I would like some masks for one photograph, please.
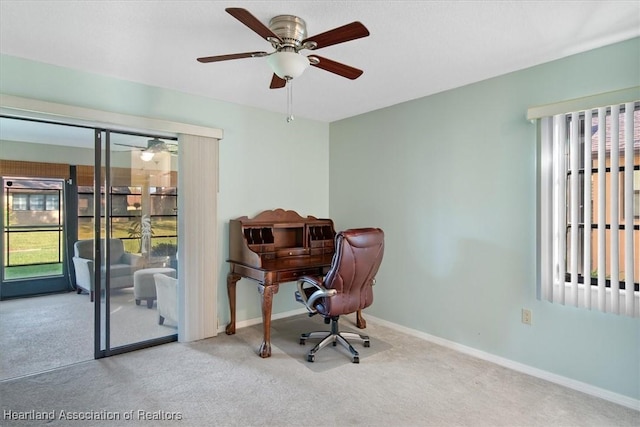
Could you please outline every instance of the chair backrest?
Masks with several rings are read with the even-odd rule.
[[[74,256],[77,257],[87,259],[93,259],[94,252],[93,245],[93,240],[89,239],[87,240],[82,240],[75,242],[74,247]],[[110,258],[112,263],[115,263],[119,261],[124,253],[124,245],[121,239],[110,239]],[[101,239],[101,242],[104,243],[104,239]]]
[[[384,232],[378,228],[360,228],[341,231],[336,236],[336,250],[331,267],[324,280],[324,286],[329,289],[335,289],[338,293],[330,298],[326,298],[323,302],[326,311],[323,315],[330,316],[335,316],[352,313],[365,308],[372,304],[373,300],[372,286],[382,260],[384,252]]]

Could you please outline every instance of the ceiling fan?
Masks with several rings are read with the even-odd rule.
[[[178,150],[177,145],[168,143],[158,138],[154,138],[147,141],[147,147],[142,147],[137,145],[118,143],[113,143],[116,145],[131,147],[141,150],[140,157],[143,161],[148,161],[152,160],[155,154],[162,153],[166,152],[172,155],[177,155]]]
[[[289,81],[301,75],[306,68],[310,65],[352,80],[363,74],[362,70],[313,54],[306,56],[300,53],[301,49],[315,50],[368,36],[369,32],[363,24],[357,21],[336,28],[311,37],[307,37],[306,22],[302,19],[292,15],[278,15],[271,19],[267,27],[247,10],[242,8],[225,8],[227,12],[271,44],[275,51],[270,53],[263,51],[258,51],[196,58],[200,63],[208,63],[245,58],[268,57],[267,61],[274,72],[270,85],[270,89],[275,89],[285,87]]]

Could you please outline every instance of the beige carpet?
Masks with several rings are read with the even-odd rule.
[[[171,343],[109,358],[84,362],[35,375],[0,382],[0,413],[9,415],[0,421],[1,426],[187,426],[191,427],[260,426],[430,426],[574,426],[578,427],[629,426],[637,427],[640,413],[584,394],[483,361],[396,331],[368,320],[367,332],[372,338],[372,351],[376,342],[385,342],[389,348],[365,356],[359,364],[350,363],[348,358],[338,358],[334,368],[319,372],[275,346],[272,358],[262,359],[255,354],[261,339],[261,331],[253,327],[239,329],[236,335],[224,335],[191,343]],[[14,420],[10,415],[52,413],[52,421]],[[106,421],[61,419],[61,413],[70,416],[112,416],[120,419]],[[317,358],[331,357],[332,349],[324,349]]]
[[[0,379],[7,379],[94,359],[94,323],[93,304],[89,302],[89,295],[79,295],[74,292],[68,293],[0,301]],[[144,303],[139,306],[135,305],[132,288],[113,291],[111,299],[111,348],[115,347],[174,334],[178,330],[170,325],[158,325],[158,316],[156,308],[148,309]]]
[[[314,363],[307,362],[307,354],[319,340],[308,340],[305,345],[300,345],[299,340],[300,334],[313,331],[329,331],[331,326],[324,323],[323,317],[317,316],[309,317],[307,314],[303,314],[283,319],[272,321],[271,336],[272,349],[276,348],[315,372],[323,372],[342,365],[351,363],[352,358],[348,350],[339,345],[334,347],[330,345],[317,352]],[[354,340],[351,344],[359,353],[360,363],[366,363],[367,358],[377,353],[390,349],[390,345],[376,336],[370,336],[370,347],[366,348],[358,341]],[[361,330],[357,328],[351,317],[345,316],[340,318],[340,331],[353,332],[368,335],[367,329]],[[258,335],[262,333],[262,324],[252,327]]]

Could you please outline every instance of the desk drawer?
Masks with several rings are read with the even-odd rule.
[[[296,281],[299,277],[307,275],[321,275],[322,273],[321,269],[309,269],[302,271],[293,271],[277,272],[277,281],[280,282]]]
[[[278,258],[289,257],[294,256],[309,255],[310,251],[308,248],[289,248],[285,249],[280,249],[276,251],[276,257]]]

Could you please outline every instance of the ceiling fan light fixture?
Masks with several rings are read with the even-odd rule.
[[[146,162],[150,161],[154,158],[154,154],[156,153],[149,151],[142,151],[140,154],[140,158],[141,160]]]
[[[310,64],[309,59],[305,56],[294,52],[280,51],[274,53],[267,58],[268,63],[276,75],[281,78],[287,80],[293,79],[299,77],[306,69]]]

